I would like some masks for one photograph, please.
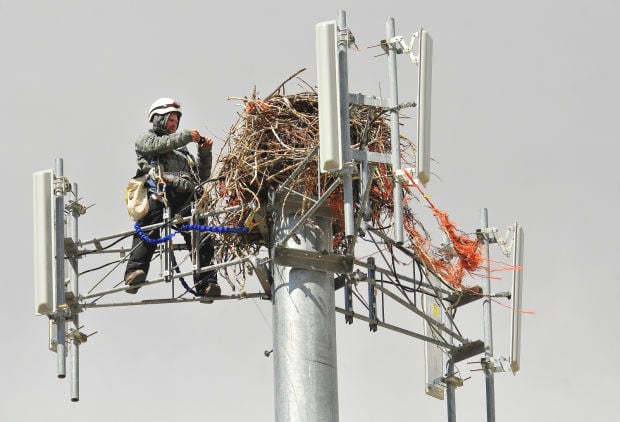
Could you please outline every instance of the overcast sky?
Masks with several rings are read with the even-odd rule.
[[[273,420],[273,361],[262,354],[273,344],[269,301],[220,302],[213,305],[170,305],[90,310],[80,315],[86,333],[98,332],[81,349],[81,402],[69,402],[69,381],[56,379],[56,356],[47,350],[47,318],[33,316],[31,173],[53,167],[55,157],[64,157],[65,175],[78,184],[84,206],[95,204],[79,221],[82,241],[131,229],[123,201],[125,184],[135,171],[133,141],[147,127],[147,107],[158,97],[174,97],[184,106],[181,128],[195,128],[216,139],[216,151],[241,108],[226,97],[249,95],[255,84],[259,95],[266,95],[296,70],[307,67],[302,78],[315,85],[314,24],[335,18],[343,8],[361,51],[350,53],[350,90],[375,95],[387,94],[387,62],[378,49],[366,49],[385,37],[385,20],[395,17],[397,33],[408,39],[422,25],[434,38],[432,133],[433,178],[428,190],[434,202],[468,233],[480,226],[480,207],[489,208],[489,225],[503,229],[517,220],[526,228],[524,308],[537,313],[523,318],[522,370],[515,376],[506,373],[495,376],[497,421],[516,422],[527,420],[611,420],[616,413],[618,339],[615,334],[620,290],[617,249],[620,178],[616,169],[620,60],[617,53],[619,4],[616,0],[574,1],[527,0],[517,1],[372,2],[318,0],[313,2],[257,1],[217,2],[0,0],[1,78],[5,190],[3,259],[5,271],[0,323],[4,339],[0,354],[0,420],[104,421],[211,420]],[[340,421],[446,421],[445,402],[424,395],[423,343],[382,329],[372,335],[362,321],[346,327],[343,316],[336,315]],[[485,420],[484,380],[478,366],[463,362],[458,366],[466,382],[456,393],[458,421]],[[494,306],[495,355],[508,355],[509,311]],[[473,304],[463,311],[466,338],[482,338],[482,304]],[[414,66],[399,58],[400,101],[413,101]],[[494,291],[508,290],[508,280],[493,284]],[[420,322],[411,314],[411,329]],[[497,248],[491,257],[503,259]]]

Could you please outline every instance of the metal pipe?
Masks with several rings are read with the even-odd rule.
[[[449,295],[453,292],[443,289],[439,288],[435,288],[431,284],[417,281],[410,277],[400,274],[399,273],[398,278],[401,281],[405,281],[411,283],[415,283],[419,287],[423,287],[424,289],[420,288],[419,291],[424,294],[444,299],[442,295]],[[375,271],[385,275],[391,276],[395,275],[393,271],[376,266],[375,267]],[[368,264],[362,261],[358,260],[354,260],[354,264],[361,267],[368,268]]]
[[[308,422],[315,421],[338,422],[337,360],[336,349],[334,278],[332,273],[278,265],[272,265],[273,277],[273,326],[275,422]],[[299,244],[292,242],[287,246],[307,251],[330,251],[332,235],[331,218],[315,216],[313,226],[307,226],[297,234]],[[293,207],[274,214],[272,230],[273,247],[289,236],[293,228],[297,226],[301,218]]]
[[[203,267],[197,273],[201,273],[213,270],[218,270],[230,266],[242,264],[251,260],[246,257],[222,263]],[[119,292],[123,292],[131,286],[124,286],[103,291],[82,296],[78,299],[83,300],[94,298],[100,298],[106,295]],[[168,277],[164,276],[146,282],[140,285],[142,287],[163,282],[168,281]],[[173,279],[193,275],[194,271],[193,270],[188,272],[182,272],[177,274],[173,274]]]
[[[290,183],[295,180],[300,173],[306,169],[306,164],[314,157],[320,148],[317,146],[306,156],[298,166],[280,186],[276,189],[276,194],[279,194],[283,189],[287,188]]]
[[[239,301],[247,299],[263,298],[266,295],[263,293],[245,293],[239,294],[225,295],[206,299],[202,297],[186,298],[151,299],[139,301],[125,302],[105,303],[101,304],[97,303],[92,303],[81,305],[81,307],[85,309],[104,308],[132,306],[145,305],[168,304],[188,303],[192,303],[208,301],[238,300]]]
[[[456,422],[456,386],[454,377],[455,369],[454,361],[451,357],[447,362],[446,385],[446,400],[447,408],[448,422]],[[454,322],[450,314],[446,312],[446,316],[448,317],[447,325],[450,329],[454,329]],[[448,341],[453,345],[454,341],[451,336]]]
[[[391,324],[385,323],[379,320],[370,320],[367,316],[356,313],[352,311],[347,311],[344,309],[339,307],[335,307],[336,312],[346,315],[349,315],[356,319],[369,323],[374,322],[380,327],[421,340],[427,342],[443,347],[450,348],[451,346],[450,344],[430,337],[407,330]]]
[[[63,159],[58,157],[55,161],[55,185],[54,189],[55,199],[55,248],[56,254],[55,258],[56,268],[56,303],[55,307],[56,321],[56,339],[57,367],[57,374],[58,378],[65,378],[66,374],[66,370],[65,341],[66,337],[65,318],[66,312],[65,287],[64,283],[65,279],[64,262],[64,196]]]
[[[302,225],[318,211],[323,204],[329,197],[329,196],[340,184],[340,179],[336,179],[332,184],[323,194],[317,201],[300,219],[296,221],[296,225],[292,229],[288,230],[287,234],[282,238],[281,243],[283,245],[295,234]]]
[[[483,234],[482,239],[482,254],[485,265],[485,274],[483,278],[483,309],[484,331],[485,355],[485,360],[483,367],[485,377],[485,381],[487,404],[487,422],[495,422],[494,374],[492,364],[493,350],[492,325],[490,274],[490,267],[489,240],[487,236],[488,222],[488,210],[484,207],[481,211],[481,229]]]
[[[411,311],[423,319],[431,325],[438,330],[437,333],[444,332],[456,339],[462,343],[466,343],[469,341],[460,335],[452,330],[448,328],[444,325],[427,316],[426,314],[415,307],[384,287],[377,284],[375,280],[369,279],[368,282],[381,292]]]
[[[370,331],[375,332],[377,331],[377,326],[376,319],[377,321],[376,292],[376,288],[372,283],[368,283],[368,297],[369,319],[373,321],[369,323]],[[375,280],[375,261],[374,257],[370,257],[366,259],[368,264],[367,275],[368,279]]]
[[[354,255],[355,248],[358,238],[358,234],[362,224],[362,220],[369,211],[369,202],[370,190],[372,186],[372,181],[362,175],[362,192],[363,192],[358,210],[358,214],[355,220],[355,233],[347,249],[347,255]],[[375,164],[369,166],[367,161],[363,161],[363,172],[365,172],[367,177],[369,172],[374,174]]]
[[[76,309],[72,309],[71,315],[72,331],[75,335],[71,336],[70,345],[71,386],[71,401],[75,402],[79,401],[79,347],[80,343],[78,334],[79,328],[79,315]],[[79,297],[79,288],[78,257],[74,255],[69,258],[70,271],[70,289],[74,298]],[[68,220],[70,236],[74,243],[78,242],[78,222],[79,212],[75,208],[71,210],[71,218]],[[72,193],[76,202],[78,199],[78,187],[77,183],[72,183]]]
[[[162,248],[162,256],[164,260],[163,272],[164,278],[166,282],[172,282],[174,278],[174,268],[172,262],[172,255],[173,253],[172,248],[173,243],[172,239],[168,240],[159,246]],[[169,223],[172,217],[171,214],[171,209],[168,203],[163,210],[163,222],[165,223],[163,233],[164,238],[168,236],[173,232]],[[174,296],[174,289],[172,292],[172,296]],[[172,283],[172,290],[174,287]]]
[[[114,239],[125,236],[133,235],[135,232],[135,230],[130,230],[119,233],[98,238],[94,238],[90,240],[81,242],[78,244],[81,246],[92,244],[96,244],[99,242]],[[241,208],[241,205],[219,209],[213,210],[206,212],[200,213],[199,216],[201,219],[206,217],[235,211]],[[147,231],[162,227],[167,223],[163,222],[141,227],[142,231]],[[189,221],[191,217],[190,216],[184,217],[182,221],[185,223]]]
[[[199,252],[202,238],[202,233],[195,231],[191,231],[191,248],[190,255],[192,259],[194,277],[197,279],[199,274],[198,272],[201,267],[200,254]],[[192,202],[192,208],[191,213],[192,219],[190,220],[192,224],[200,224],[196,214],[195,202]],[[207,241],[206,237],[204,241]],[[173,251],[170,252],[173,253]]]
[[[347,58],[349,35],[349,31],[346,24],[346,12],[341,10],[338,14],[337,27],[338,31],[337,46],[339,93],[340,130],[343,164],[343,185],[345,236],[350,237],[354,236],[355,232],[354,222],[353,203],[352,171],[351,154],[350,127],[349,104],[348,75],[348,56]]]
[[[456,387],[454,383],[451,379],[454,375],[455,366],[451,358],[450,360],[449,358],[447,368],[447,376],[448,380],[446,383],[446,397],[448,418],[448,422],[456,422],[456,412],[455,395]]]
[[[403,198],[401,184],[400,180],[395,176],[395,172],[401,168],[400,143],[398,100],[398,88],[397,75],[396,48],[390,41],[395,35],[395,27],[394,18],[389,18],[386,24],[386,34],[388,45],[388,70],[390,89],[390,96],[389,100],[390,106],[391,155],[394,188],[393,191],[394,223],[393,223],[395,243],[399,245],[403,243],[403,209],[402,202]]]

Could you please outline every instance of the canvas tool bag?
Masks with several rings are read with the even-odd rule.
[[[148,194],[148,189],[146,182],[149,175],[144,175],[142,176],[137,176],[129,180],[126,190],[125,199],[127,206],[129,216],[134,221],[138,221],[144,217],[149,211]]]

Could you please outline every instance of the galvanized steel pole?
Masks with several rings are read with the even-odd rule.
[[[352,182],[351,150],[350,133],[349,97],[348,82],[348,59],[347,55],[348,51],[349,31],[346,25],[346,11],[340,11],[338,15],[337,28],[338,32],[337,43],[339,94],[340,132],[342,149],[343,169],[343,185],[345,236],[350,237],[354,235],[353,193]]]
[[[80,341],[78,336],[79,332],[79,314],[76,312],[72,312],[72,323],[73,335],[70,342],[71,388],[71,401],[75,402],[79,401],[79,349]],[[74,298],[79,297],[78,274],[78,258],[74,255],[69,258],[70,272],[70,284],[71,292]],[[74,207],[71,211],[71,217],[69,220],[69,234],[74,243],[77,244],[79,240],[78,233],[78,223],[79,211]],[[76,203],[78,199],[78,187],[77,183],[72,183],[72,192],[74,196]]]
[[[447,368],[447,376],[448,380],[446,383],[446,397],[448,418],[448,422],[456,422],[456,408],[455,395],[456,387],[452,379],[450,378],[454,376],[454,364],[451,358],[450,360],[449,358]]]
[[[446,400],[447,408],[448,422],[456,422],[456,386],[454,377],[455,369],[454,361],[450,358],[447,362],[446,385]],[[454,328],[453,318],[448,318],[448,322],[447,324],[449,329],[453,330]],[[453,346],[454,342],[454,338],[451,336],[449,336],[449,341]]]
[[[285,266],[273,263],[273,335],[275,422],[312,422],[317,421],[338,422],[338,402],[334,283],[333,273],[311,270],[298,267]],[[329,251],[331,247],[332,232],[330,218],[315,216],[312,221],[296,232],[296,236],[287,241],[286,247],[308,251]],[[299,218],[297,209],[284,210],[283,214],[275,214],[271,237],[276,245],[286,237]]]
[[[486,232],[488,228],[488,210],[484,207],[481,212],[482,248],[482,253],[485,264],[485,274],[483,280],[483,309],[484,331],[485,355],[485,360],[483,367],[485,378],[487,405],[487,422],[495,422],[494,380],[494,376],[492,360],[493,354],[492,319],[490,293],[491,295],[490,279],[489,242],[488,236]]]
[[[66,375],[65,338],[65,321],[66,309],[64,277],[65,277],[64,264],[64,195],[63,162],[62,158],[55,159],[55,184],[54,188],[55,202],[55,242],[56,284],[56,302],[55,306],[56,322],[56,337],[57,369],[57,376],[63,379]]]
[[[390,108],[391,153],[392,169],[393,174],[401,168],[400,143],[399,122],[398,101],[397,66],[396,57],[396,48],[390,41],[395,35],[395,27],[394,18],[389,18],[386,24],[386,41],[388,44],[388,71],[390,87],[390,96],[389,100]],[[403,223],[402,192],[400,180],[394,174],[393,179],[393,190],[394,220],[393,224],[394,232],[394,241],[399,245],[403,243]]]

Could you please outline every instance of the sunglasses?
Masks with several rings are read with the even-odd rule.
[[[163,109],[171,107],[180,108],[180,103],[179,103],[175,101],[175,102],[167,104],[162,105],[154,108],[152,111]]]

